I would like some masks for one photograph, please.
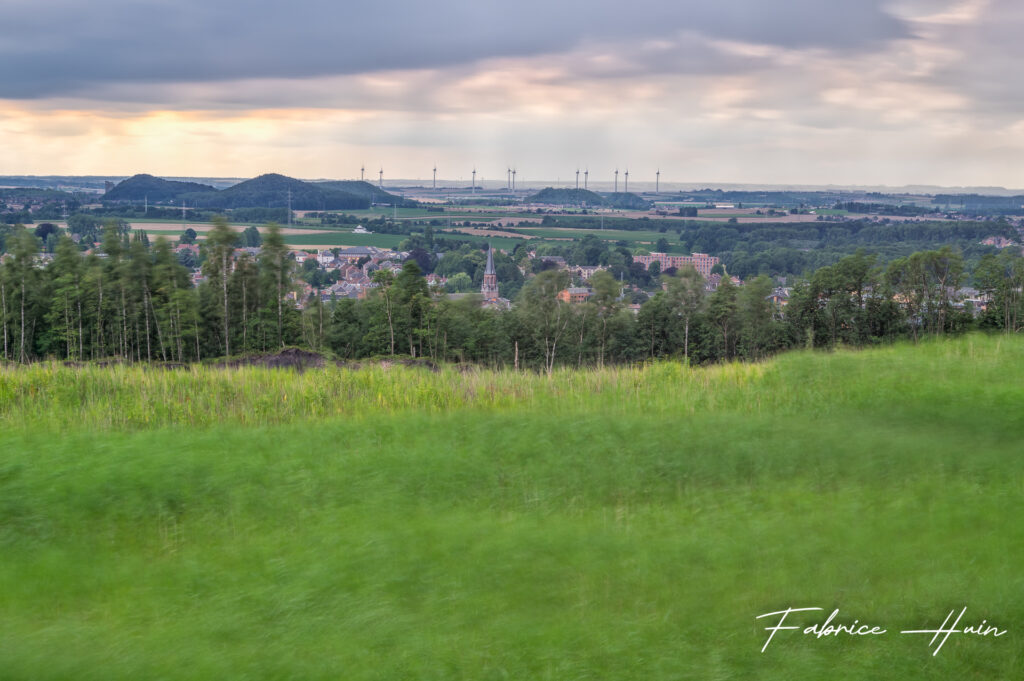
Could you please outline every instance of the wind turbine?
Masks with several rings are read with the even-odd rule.
[[[659,168],[656,173],[656,193],[660,193],[660,168]]]
[[[586,190],[588,187],[588,183],[589,169],[587,168],[584,172],[584,189]]]
[[[383,186],[383,171],[382,166],[379,171],[379,187],[382,188]]]
[[[579,178],[580,172],[578,168],[576,170],[576,191],[580,190],[579,189]]]
[[[618,194],[617,184],[619,172],[620,171],[616,168],[614,172],[615,179],[614,184],[614,192]]]
[[[628,167],[625,171],[624,176],[625,180],[624,191],[626,193],[628,193],[628,182],[629,172]]]
[[[515,192],[515,182],[517,170],[514,167],[511,171],[512,178],[511,189],[512,187],[512,192]]]
[[[475,196],[475,180],[477,172],[475,168],[475,166],[472,171],[472,192]]]
[[[510,166],[508,167],[507,168],[507,191],[511,191],[511,185],[512,171]]]
[[[433,168],[433,182],[432,189],[436,191],[436,175],[437,171],[436,162]]]
[[[360,181],[365,181],[364,172],[365,174],[365,165],[364,163],[361,167],[360,172]]]

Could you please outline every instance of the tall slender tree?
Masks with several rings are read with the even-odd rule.
[[[218,288],[221,302],[219,314],[223,333],[224,355],[229,357],[231,353],[230,333],[231,323],[228,289],[228,282],[232,267],[232,255],[238,236],[231,228],[226,218],[222,216],[215,216],[212,222],[213,226],[208,233],[204,246],[207,258],[204,267],[204,273],[212,284]]]
[[[267,225],[267,232],[263,239],[259,259],[259,263],[266,293],[263,298],[272,308],[274,317],[276,321],[276,347],[284,347],[284,319],[284,299],[287,292],[287,284],[289,280],[291,261],[278,224],[272,222]]]
[[[704,278],[691,266],[680,268],[674,277],[666,277],[666,289],[667,302],[673,314],[682,321],[684,329],[683,338],[683,352],[685,360],[689,361],[689,351],[690,329],[693,319],[700,313],[704,306],[706,294]]]
[[[32,350],[35,302],[38,288],[39,271],[36,267],[36,260],[39,250],[38,240],[33,233],[25,229],[19,229],[13,237],[12,258],[9,263],[10,271],[9,278],[15,287],[18,330],[17,334],[18,360],[24,364],[32,355]]]

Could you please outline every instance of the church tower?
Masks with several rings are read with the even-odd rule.
[[[481,292],[485,300],[496,300],[499,296],[499,292],[496,273],[493,261],[493,248],[489,246],[485,271],[481,288]]]

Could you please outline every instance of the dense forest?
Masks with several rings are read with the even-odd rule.
[[[40,359],[187,362],[299,346],[345,360],[397,354],[443,361],[462,361],[548,370],[558,365],[597,365],[671,356],[704,363],[736,358],[756,359],[795,346],[865,345],[978,328],[1017,332],[1024,328],[1024,258],[1008,250],[982,256],[971,274],[975,286],[992,300],[983,313],[958,303],[955,293],[969,278],[962,255],[950,247],[916,252],[887,263],[862,251],[814,272],[794,285],[784,308],[770,300],[775,284],[764,275],[735,287],[726,276],[715,292],[707,293],[704,280],[692,269],[661,276],[661,287],[635,311],[614,274],[600,270],[589,280],[594,294],[586,304],[565,304],[555,296],[571,282],[565,270],[542,268],[525,282],[508,312],[482,308],[476,296],[453,300],[429,290],[419,262],[411,257],[397,275],[381,269],[373,273],[376,288],[364,299],[325,300],[316,294],[303,301],[301,310],[290,298],[296,269],[276,225],[264,236],[258,257],[234,251],[244,237],[219,218],[202,246],[204,278],[196,288],[167,241],[159,237],[152,245],[143,233],[128,234],[117,221],[104,226],[99,250],[86,256],[66,234],[57,235],[53,256],[44,264],[40,259],[40,240],[34,231],[22,228],[9,235],[0,275],[3,358],[24,363]]]

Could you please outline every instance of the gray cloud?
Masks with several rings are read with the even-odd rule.
[[[1024,43],[1021,39],[1021,28],[1024,24],[1024,9],[1017,0],[990,0],[973,20],[962,23],[936,26],[930,38],[934,43],[950,51],[950,56],[919,79],[956,92],[977,103],[978,116],[1015,121],[1021,119],[1024,106],[1024,82],[1017,73],[1024,58]]]
[[[885,41],[909,36],[908,25],[884,10],[885,0],[748,0],[622,1],[594,0],[491,2],[484,0],[441,0],[434,2],[391,0],[357,4],[325,0],[227,2],[223,0],[183,0],[140,3],[136,0],[60,1],[38,4],[20,0],[6,0],[0,7],[0,98],[22,99],[85,95],[103,84],[205,82],[263,78],[307,78],[402,69],[452,67],[497,57],[526,57],[567,52],[581,46],[615,42],[622,51],[639,46],[645,41],[676,38],[681,34],[791,48],[821,47],[834,51],[869,51]]]

